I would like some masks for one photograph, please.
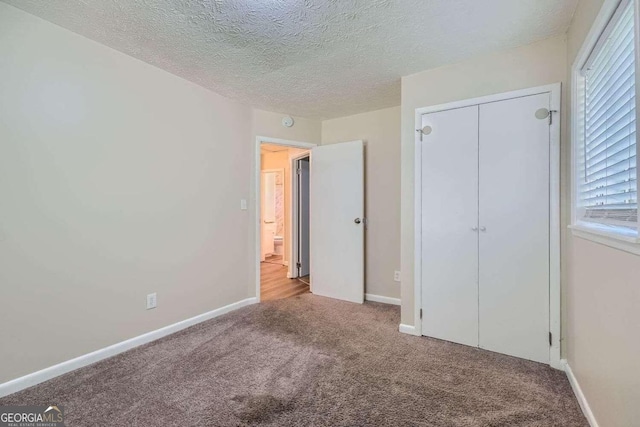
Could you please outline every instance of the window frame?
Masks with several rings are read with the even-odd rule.
[[[605,0],[605,1],[572,65],[571,74],[571,133],[572,137],[571,150],[571,180],[572,184],[571,205],[571,223],[570,228],[574,236],[589,240],[621,250],[640,255],[640,221],[636,226],[636,233],[625,232],[623,228],[617,229],[607,226],[582,220],[578,215],[579,207],[579,196],[578,185],[581,171],[578,164],[579,152],[584,146],[584,136],[581,128],[584,123],[583,111],[581,107],[581,99],[584,95],[584,85],[585,77],[582,72],[585,65],[591,58],[594,51],[598,47],[603,34],[611,29],[610,24],[620,6],[624,4],[627,0]],[[635,77],[636,81],[636,123],[640,123],[640,98],[638,94],[640,87],[640,53],[639,44],[640,36],[639,27],[640,17],[639,8],[640,0],[628,0],[634,3],[634,50],[636,69]],[[636,156],[636,170],[640,171],[640,156]]]

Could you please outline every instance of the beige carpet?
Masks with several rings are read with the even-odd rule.
[[[19,404],[59,404],[65,407],[67,426],[240,426],[245,425],[290,426],[588,426],[564,374],[547,366],[438,340],[409,336],[398,333],[399,307],[373,303],[358,305],[307,295],[250,306],[2,399],[0,405]]]

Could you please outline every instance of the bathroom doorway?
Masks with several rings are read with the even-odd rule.
[[[285,216],[285,191],[284,187],[285,177],[285,168],[280,169],[263,169],[261,172],[261,185],[262,205],[261,209],[262,223],[261,248],[261,261],[272,264],[286,266],[284,254]]]
[[[259,212],[260,272],[260,297],[262,301],[286,298],[305,293],[310,292],[309,245],[309,184],[310,156],[307,148],[264,141],[260,141],[260,169],[259,178],[260,200]]]

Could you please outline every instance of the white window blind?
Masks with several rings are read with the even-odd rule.
[[[586,63],[582,71],[584,78],[584,110],[582,115],[584,122],[583,152],[579,155],[578,198],[578,220],[613,227],[637,231],[636,111],[634,32],[634,12],[633,1],[623,1]]]

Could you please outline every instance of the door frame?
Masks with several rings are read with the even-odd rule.
[[[256,136],[254,151],[253,181],[255,203],[253,211],[254,219],[254,248],[255,288],[255,297],[257,302],[260,302],[261,268],[260,269],[261,253],[261,156],[261,145],[264,144],[278,145],[287,147],[311,150],[319,144],[313,143],[260,136]],[[294,263],[289,262],[288,276],[291,276],[292,270]],[[293,259],[291,251],[290,252],[289,260]],[[291,180],[288,186],[291,190]]]
[[[290,271],[290,278],[299,278],[296,266],[299,261],[298,245],[299,237],[299,230],[298,217],[299,209],[298,190],[299,192],[297,175],[293,175],[297,161],[306,158],[311,158],[311,150],[307,151],[307,152],[292,156],[290,158],[292,174],[291,199],[291,224],[292,228],[291,233],[291,263],[293,268]]]
[[[563,369],[560,362],[561,352],[560,344],[561,336],[561,286],[560,223],[560,142],[561,116],[561,83],[541,86],[458,101],[415,109],[415,116],[416,132],[414,142],[415,149],[414,166],[414,323],[414,334],[422,337],[422,321],[420,313],[422,308],[422,267],[421,263],[422,255],[422,161],[421,136],[422,118],[424,114],[507,100],[522,97],[546,93],[550,93],[551,97],[552,122],[550,126],[550,178],[549,204],[550,210],[550,244],[549,323],[552,336],[552,343],[550,349],[549,365],[557,369]]]

